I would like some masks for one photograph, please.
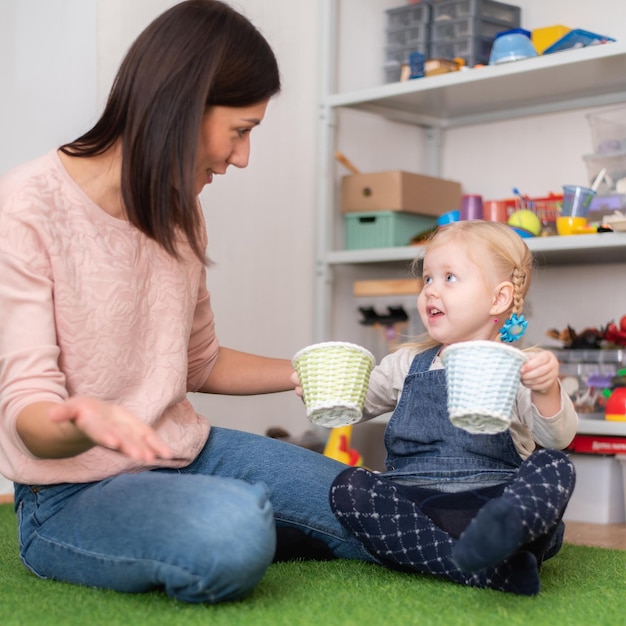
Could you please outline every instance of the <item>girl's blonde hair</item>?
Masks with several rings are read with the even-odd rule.
[[[412,263],[413,272],[417,275],[421,275],[423,258],[432,250],[439,246],[452,241],[462,242],[466,245],[469,256],[480,268],[489,266],[504,280],[509,280],[514,286],[512,305],[506,313],[507,317],[513,314],[521,315],[523,309],[524,301],[530,287],[533,261],[531,253],[521,237],[506,224],[479,220],[458,221],[440,228],[432,234],[425,244],[424,253]],[[426,350],[439,344],[426,333],[403,345],[420,350]]]

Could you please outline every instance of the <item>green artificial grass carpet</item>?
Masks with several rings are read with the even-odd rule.
[[[189,605],[174,601],[158,591],[146,594],[126,594],[37,579],[24,568],[18,556],[15,516],[10,505],[0,505],[0,625],[5,626],[85,625],[94,626],[202,625],[221,626],[305,626],[413,626],[495,625],[502,626],[573,626],[577,625],[614,626],[624,623],[626,612],[626,551],[565,545],[557,557],[545,563],[541,573],[542,591],[537,597],[522,597],[491,590],[468,588],[427,576],[402,574],[369,564],[347,561],[282,563],[273,565],[251,596],[240,602],[215,606]]]

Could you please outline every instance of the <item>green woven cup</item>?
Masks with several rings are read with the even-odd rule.
[[[371,371],[375,363],[375,358],[369,351],[358,345],[346,342],[325,342],[312,345],[302,349],[292,358],[292,364],[298,375],[303,391],[303,398],[306,406],[308,419],[313,423],[327,427],[333,427],[349,425],[359,421],[361,417]]]
[[[513,409],[520,383],[520,369],[528,357],[521,350],[500,342],[476,340],[452,344],[442,351],[441,357],[446,373],[449,418],[454,425],[473,434],[494,434],[509,429]]]

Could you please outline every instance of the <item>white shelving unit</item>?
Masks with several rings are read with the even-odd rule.
[[[449,128],[595,106],[604,106],[626,102],[626,43],[618,42],[565,51],[518,62],[447,74],[342,93],[335,92],[335,77],[337,66],[339,0],[319,0],[322,23],[321,44],[321,90],[319,102],[319,134],[318,187],[315,332],[317,341],[332,339],[331,321],[333,272],[339,266],[383,266],[395,277],[404,277],[408,263],[419,255],[419,247],[404,247],[345,251],[334,248],[338,208],[335,204],[335,166],[334,155],[337,112],[343,108],[367,112],[394,121],[427,128],[428,173],[437,176],[442,133]],[[595,235],[528,239],[528,244],[540,264],[551,265],[602,264],[626,261],[626,233],[604,233]],[[581,432],[626,436],[626,423],[603,423],[599,433],[595,425],[582,422]]]

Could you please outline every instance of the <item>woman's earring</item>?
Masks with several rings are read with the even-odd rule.
[[[503,327],[499,330],[501,341],[510,343],[518,340],[525,334],[528,324],[523,314],[519,316],[516,314],[512,314],[510,318],[504,323]]]

